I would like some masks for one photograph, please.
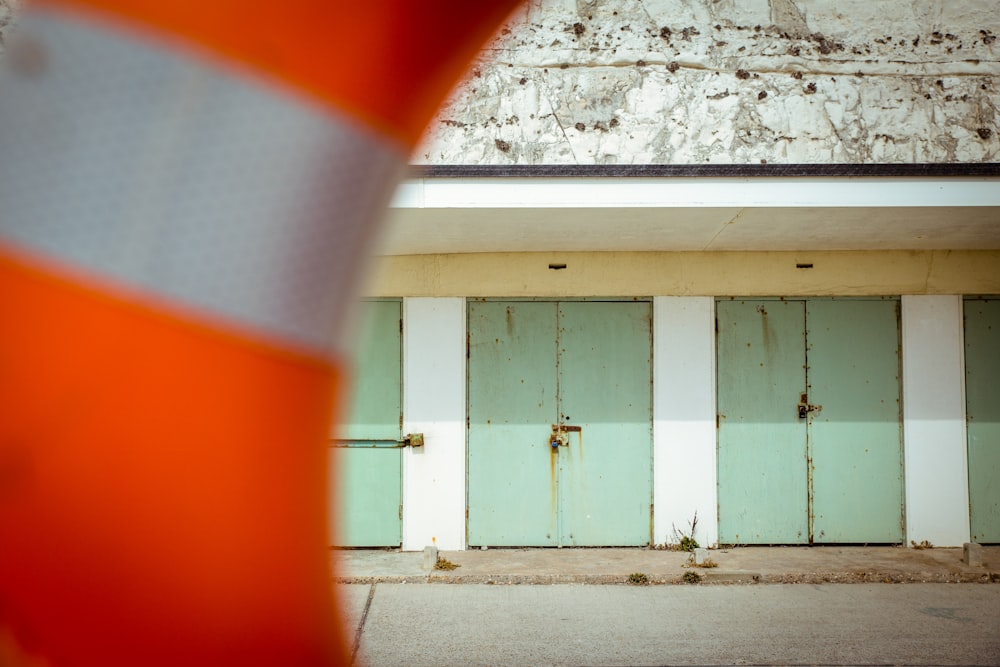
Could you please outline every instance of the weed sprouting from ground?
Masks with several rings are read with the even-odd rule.
[[[444,570],[448,571],[453,570],[460,566],[446,559],[440,559],[435,563],[434,568],[436,570]]]
[[[689,521],[689,528],[687,532],[679,530],[673,525],[673,530],[672,543],[667,545],[667,549],[691,552],[700,547],[695,538],[696,529],[698,521],[697,512],[695,512],[691,521]]]

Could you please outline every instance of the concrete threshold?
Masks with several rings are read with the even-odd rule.
[[[506,549],[443,551],[438,556],[442,563],[454,565],[454,569],[426,569],[423,553],[394,550],[334,550],[333,556],[336,583],[413,583],[520,585],[591,584],[673,585],[689,584],[860,583],[1000,583],[1000,546],[983,546],[981,564],[969,565],[964,562],[962,548],[915,549],[898,546],[850,546],[778,547],[737,547],[709,550],[708,557],[715,567],[696,566],[690,553],[642,548]]]

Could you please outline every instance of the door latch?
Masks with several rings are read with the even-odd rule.
[[[403,445],[413,447],[422,447],[424,444],[424,435],[421,433],[412,433],[406,435],[403,439]]]
[[[561,447],[569,447],[569,443],[566,433],[573,432],[582,433],[582,426],[563,424],[553,424],[549,444],[554,449]]]
[[[559,447],[568,447],[569,445],[568,439],[566,435],[567,431],[579,430],[570,426],[558,424],[553,424],[550,439],[550,445],[553,449],[557,449]]]
[[[802,393],[800,397],[800,402],[797,407],[798,415],[798,419],[805,419],[809,412],[818,411],[822,410],[822,406],[809,404],[807,394]]]

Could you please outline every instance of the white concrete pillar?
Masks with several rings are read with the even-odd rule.
[[[403,550],[421,550],[432,544],[443,550],[465,549],[466,458],[465,453],[466,373],[466,307],[464,298],[404,298],[403,303],[403,395],[404,433],[424,433],[425,441],[423,448],[405,448],[403,458]]]
[[[717,503],[715,317],[714,299],[710,297],[655,297],[654,302],[653,436],[654,440],[654,543],[672,541],[674,528],[687,534],[692,517],[697,511],[698,521],[695,538],[703,547],[718,543]]]
[[[904,466],[907,542],[927,540],[936,546],[959,546],[970,539],[967,451],[965,413],[963,313],[961,296],[920,295],[902,297],[902,345]]]

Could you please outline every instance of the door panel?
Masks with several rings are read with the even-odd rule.
[[[965,302],[966,383],[971,531],[973,541],[983,543],[1000,543],[1000,391],[997,386],[1000,375],[1000,299],[970,299]]]
[[[720,540],[725,543],[809,543],[861,542],[894,543],[902,542],[902,453],[900,420],[898,302],[894,300],[840,300],[812,299],[797,301],[773,300],[720,301],[717,305],[719,402],[719,510]]]
[[[813,523],[812,532],[815,543],[857,542],[868,543],[897,543],[903,541],[902,500],[898,322],[898,301],[822,300],[807,303],[809,404],[822,407],[809,413],[809,450],[811,455]]]
[[[568,445],[559,450],[560,531],[563,545],[578,546],[641,545],[650,543],[651,437],[651,356],[650,325],[651,307],[649,303],[601,303],[567,302],[559,305],[559,348],[558,379],[561,423],[580,427],[580,431],[567,431]]]
[[[641,545],[649,543],[651,484],[650,303],[540,302],[472,302],[469,307],[469,425],[468,544],[475,546]]]
[[[402,411],[401,301],[366,301],[362,306],[362,323],[353,361],[352,391],[338,424],[333,427],[332,435],[335,439],[329,449],[331,521],[333,545],[349,547],[388,547],[401,545],[402,525],[401,453],[400,444]]]
[[[720,541],[724,543],[807,543],[808,524],[805,506],[808,497],[805,422],[797,417],[796,406],[805,387],[803,324],[804,306],[802,302],[772,301],[722,301],[717,304],[718,331],[719,493],[719,521]]]
[[[549,446],[549,436],[558,416],[556,401],[556,304],[541,302],[474,302],[469,305],[469,428],[468,541],[470,545],[511,546],[554,546],[558,544],[556,512],[557,498],[557,453]]]
[[[334,522],[337,532],[333,537],[333,545],[350,547],[399,546],[401,542],[401,463],[400,448],[330,447],[330,468],[337,476],[337,484],[330,484],[336,499],[330,515],[338,520]]]
[[[361,306],[361,326],[352,361],[351,394],[333,435],[337,438],[365,440],[376,439],[398,439],[401,432],[402,399],[401,384],[401,301],[368,301]]]

